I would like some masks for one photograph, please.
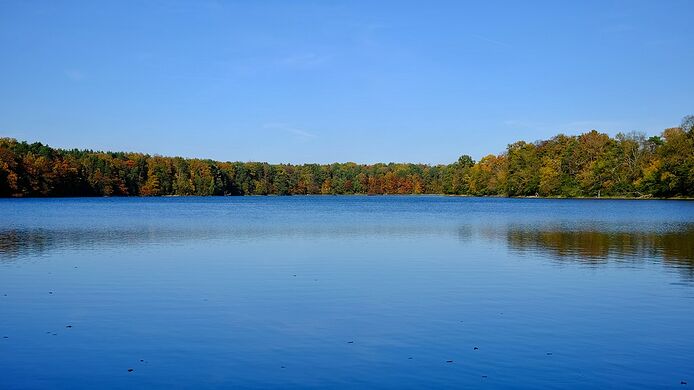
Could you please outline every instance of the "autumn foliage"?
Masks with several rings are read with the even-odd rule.
[[[28,143],[0,137],[0,197],[72,196],[238,195],[357,194],[446,194],[492,196],[546,196],[579,197],[615,196],[632,197],[694,197],[694,116],[684,118],[681,127],[666,129],[661,136],[648,137],[639,133],[619,134],[614,138],[594,130],[577,136],[558,135],[550,139],[531,143],[520,141],[509,145],[504,153],[497,155],[490,154],[475,163],[468,155],[449,165],[434,165],[397,163],[365,165],[349,163],[291,165],[254,162],[220,162],[209,160],[154,156],[137,153],[106,152],[55,149],[39,143]]]

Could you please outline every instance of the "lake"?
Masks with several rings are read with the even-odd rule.
[[[278,197],[0,199],[0,388],[400,388],[683,388],[694,385],[694,201],[664,201],[507,199],[428,196],[304,196]]]

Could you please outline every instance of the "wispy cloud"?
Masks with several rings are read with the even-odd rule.
[[[82,71],[75,69],[69,69],[64,71],[65,76],[69,79],[73,81],[80,81],[84,80],[86,76]]]
[[[480,35],[476,34],[472,34],[471,36],[479,40],[481,40],[499,46],[505,47],[509,47],[512,46],[507,43],[497,40],[493,39]]]
[[[603,28],[604,33],[619,33],[631,31],[634,29],[632,25],[621,23],[617,23],[615,24],[608,25]]]
[[[378,34],[382,31],[388,29],[387,25],[379,23],[369,23],[365,24],[359,24],[355,26],[355,37],[358,43],[359,44],[368,47],[375,47],[379,46]]]
[[[317,53],[310,52],[308,53],[294,54],[280,59],[279,64],[286,67],[304,69],[312,69],[322,65],[328,61],[330,57],[326,55],[317,54]]]
[[[504,125],[514,127],[533,127],[538,124],[522,120],[514,119],[510,119],[508,120],[504,120],[503,123]]]
[[[267,123],[263,125],[263,128],[268,129],[280,130],[294,135],[298,137],[303,139],[307,139],[317,137],[314,133],[295,127],[285,123]]]

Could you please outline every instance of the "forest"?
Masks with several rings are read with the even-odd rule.
[[[477,162],[465,154],[449,165],[434,165],[403,163],[358,164],[349,162],[328,164],[271,164],[260,162],[223,162],[122,152],[56,149],[43,144],[22,142],[9,138],[0,138],[0,197],[135,196],[201,195],[397,194],[440,194],[482,196],[603,197],[665,198],[694,196],[694,116],[686,116],[679,127],[665,129],[661,135],[648,137],[641,132],[620,133],[612,137],[594,130],[578,135],[558,135],[550,139],[533,142],[520,141],[510,144],[501,154],[489,154]]]

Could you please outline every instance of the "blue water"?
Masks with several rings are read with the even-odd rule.
[[[3,199],[0,206],[0,389],[49,388],[461,388],[684,388],[694,385],[694,202],[581,200],[489,199],[426,196],[326,197]]]

